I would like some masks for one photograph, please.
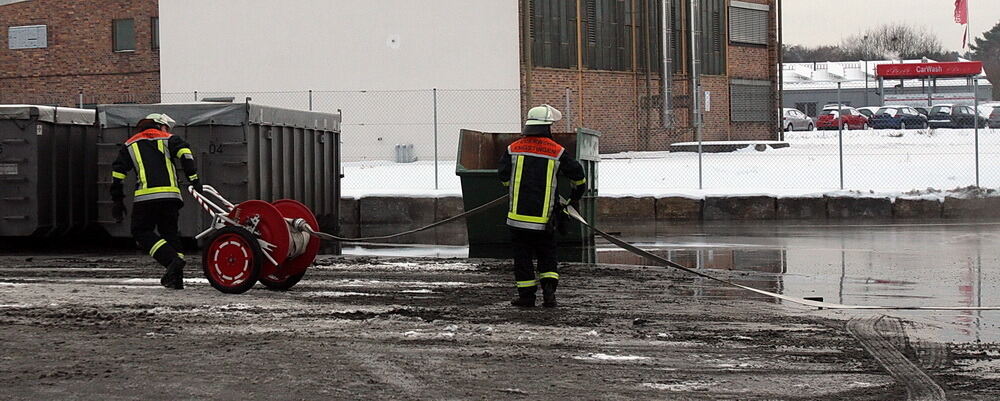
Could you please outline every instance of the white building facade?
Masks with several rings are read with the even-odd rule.
[[[273,0],[159,0],[161,84],[164,102],[194,100],[188,95],[197,91],[197,97],[232,97],[241,102],[249,95],[253,102],[292,108],[332,112],[343,110],[344,161],[394,159],[396,144],[412,144],[416,157],[426,160],[433,157],[436,127],[440,158],[454,159],[459,128],[504,131],[520,129],[520,63],[518,2],[487,0],[445,0],[423,1],[401,0],[298,0],[293,2]]]

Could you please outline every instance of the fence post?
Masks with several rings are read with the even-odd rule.
[[[437,88],[432,88],[433,100],[433,122],[434,144],[434,188],[435,190],[439,189],[438,162],[438,115],[437,92]]]
[[[308,110],[311,111],[313,110],[313,90],[309,90],[308,95],[308,102],[309,100],[308,106]]]
[[[567,118],[566,122],[567,128],[567,132],[574,132],[572,108],[571,99],[571,88],[567,87],[565,90],[565,107]]]
[[[978,77],[973,75],[974,117],[973,121],[974,125],[975,149],[975,176],[976,188],[980,187],[980,183],[979,140],[979,115],[978,104],[979,106],[978,97]]]
[[[837,85],[837,93],[838,115],[838,143],[839,149],[838,153],[839,157],[839,175],[840,189],[844,190],[844,178],[843,155],[843,142],[842,138],[844,121],[843,116],[843,111],[841,99],[841,87],[842,83],[838,80]]]

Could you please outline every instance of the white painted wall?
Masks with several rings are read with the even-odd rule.
[[[517,2],[490,0],[160,0],[161,84],[163,93],[185,93],[177,96],[164,96],[164,101],[194,99],[186,94],[199,91],[199,97],[227,95],[240,99],[250,95],[255,102],[302,109],[309,108],[307,90],[313,90],[313,109],[325,111],[344,110],[344,160],[393,160],[395,143],[413,143],[419,159],[433,158],[433,108],[431,88],[439,88],[439,102],[452,102],[439,107],[439,121],[454,123],[439,129],[439,154],[444,158],[455,157],[458,128],[511,131],[519,129],[519,55]],[[500,88],[507,91],[469,91]],[[323,92],[364,90],[369,92]],[[298,93],[258,93],[292,91]]]

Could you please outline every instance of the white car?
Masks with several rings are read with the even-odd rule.
[[[815,126],[811,118],[799,110],[794,108],[783,108],[783,119],[782,123],[785,131],[793,131],[800,130],[813,131]]]

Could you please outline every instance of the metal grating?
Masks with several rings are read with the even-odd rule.
[[[773,104],[773,82],[765,80],[751,80],[735,79],[731,81],[730,92],[731,120],[735,122],[772,122],[774,115]]]

